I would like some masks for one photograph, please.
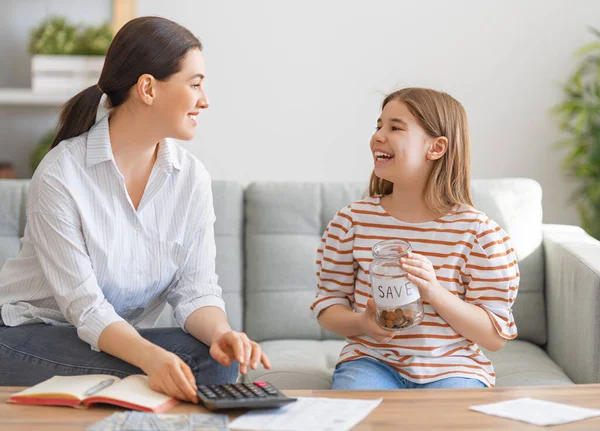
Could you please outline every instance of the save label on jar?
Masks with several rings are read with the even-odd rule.
[[[398,278],[382,278],[380,279],[373,277],[373,298],[377,306],[382,307],[399,307],[413,302],[420,298],[420,294],[417,286],[413,283],[409,281],[404,277]]]

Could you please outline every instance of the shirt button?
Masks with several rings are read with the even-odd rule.
[[[136,224],[135,228],[138,232],[141,228],[140,224]]]

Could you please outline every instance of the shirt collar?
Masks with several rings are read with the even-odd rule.
[[[87,136],[86,165],[88,167],[110,160],[114,160],[109,135],[108,119],[109,115],[107,114],[90,129]]]
[[[156,163],[164,170],[169,173],[172,173],[173,169],[181,170],[181,164],[179,158],[179,151],[174,147],[179,144],[168,138],[167,138],[159,143],[157,158]]]
[[[87,137],[86,166],[90,167],[106,161],[114,161],[114,158],[110,141],[109,128],[109,121],[108,123],[109,114],[106,114],[103,118],[96,123],[90,130]],[[181,170],[181,163],[179,159],[179,152],[174,146],[179,144],[168,138],[159,143],[157,158],[156,162],[160,168],[171,174],[174,169]]]

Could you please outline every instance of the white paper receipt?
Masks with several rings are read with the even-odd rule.
[[[580,407],[564,404],[529,398],[520,398],[512,400],[482,405],[470,406],[469,409],[479,412],[487,414],[520,421],[536,425],[543,426],[562,424],[578,421],[589,418],[600,416],[600,410]]]
[[[381,403],[382,399],[372,400],[365,400],[330,398],[299,397],[297,401],[276,409],[260,410],[251,411],[240,416],[228,424],[231,430],[270,430],[303,431],[307,430],[316,431],[345,431],[350,429],[362,420]]]

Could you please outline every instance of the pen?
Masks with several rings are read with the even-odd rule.
[[[84,393],[85,396],[89,396],[94,394],[107,387],[113,384],[115,380],[113,379],[108,379],[103,381],[89,389]]]

